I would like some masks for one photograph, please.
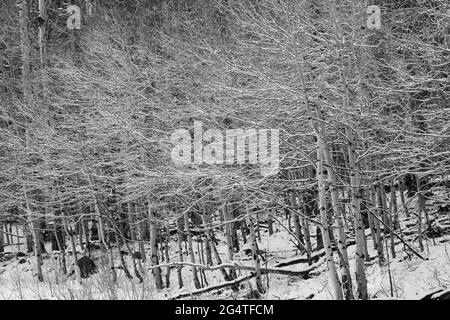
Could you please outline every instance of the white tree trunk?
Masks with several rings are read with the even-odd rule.
[[[150,233],[151,258],[152,266],[156,266],[159,264],[158,256],[157,243],[157,231],[155,218],[152,206],[149,200],[148,207],[148,217]],[[157,289],[163,289],[163,284],[161,274],[161,267],[157,267],[153,269],[153,272],[155,280],[155,284]]]
[[[363,223],[360,209],[361,205],[361,197],[359,169],[356,164],[355,141],[353,133],[352,131],[347,129],[349,162],[350,180],[351,205],[354,217],[356,245],[356,262],[355,273],[357,286],[356,295],[356,299],[361,299],[365,300],[368,299],[367,288],[367,284],[364,261],[365,261],[365,236]]]
[[[231,233],[232,223],[228,221],[230,221],[229,211],[228,204],[225,202],[222,207],[222,213],[224,218],[225,224],[225,230],[227,245],[228,258],[231,263],[234,259],[234,255],[232,239]],[[234,268],[230,267],[229,273],[230,277],[230,281],[236,278],[237,277],[236,272]]]
[[[245,205],[246,209],[246,220],[250,230],[250,240],[252,252],[252,258],[254,263],[255,269],[255,275],[256,285],[258,292],[262,293],[266,292],[262,284],[260,262],[256,236],[254,226],[254,222],[249,209],[247,201]]]
[[[317,144],[317,175],[319,194],[319,207],[321,222],[321,227],[323,243],[326,256],[329,276],[329,281],[335,300],[343,300],[343,294],[340,281],[336,270],[331,243],[329,226],[328,221],[326,205],[325,182],[324,176],[323,159],[321,147],[322,143],[321,139],[319,137]]]
[[[186,211],[185,210],[184,215],[185,231],[186,231],[188,246],[188,252],[191,264],[195,264],[196,263],[193,246],[192,234],[190,230],[188,212]],[[200,282],[198,276],[197,268],[194,266],[191,267],[193,276],[194,284],[197,289],[201,288]]]
[[[26,191],[24,189],[24,194],[25,198],[27,214],[28,222],[29,227],[33,237],[34,247],[34,253],[36,260],[37,276],[39,281],[43,283],[42,264],[42,259],[40,249],[40,244],[39,239],[38,232],[36,228],[36,217],[33,216],[31,205]]]
[[[344,292],[344,296],[346,300],[354,299],[353,292],[347,249],[346,242],[346,238],[343,220],[343,214],[339,207],[339,202],[338,193],[336,189],[336,180],[334,172],[334,163],[328,146],[324,139],[322,139],[322,148],[323,158],[327,166],[327,170],[333,213],[337,223],[338,233],[338,249],[340,253],[340,265],[342,281],[342,287]]]

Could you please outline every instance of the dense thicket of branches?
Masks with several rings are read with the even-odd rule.
[[[433,191],[447,189],[450,166],[449,3],[444,0],[429,1],[283,0],[72,1],[86,11],[86,2],[93,5],[92,15],[83,14],[82,29],[69,32],[65,26],[67,18],[61,1],[50,1],[45,21],[38,20],[38,1],[27,0],[26,28],[31,47],[25,49],[17,1],[7,0],[1,3],[0,48],[0,221],[28,225],[28,229],[56,231],[60,227],[69,235],[86,236],[87,221],[97,221],[100,227],[100,239],[106,250],[112,251],[112,243],[131,244],[149,240],[152,247],[165,243],[161,235],[173,232],[190,237],[190,222],[205,233],[206,238],[214,237],[209,230],[221,227],[224,221],[236,219],[225,231],[232,242],[236,229],[251,224],[249,241],[257,242],[252,219],[257,219],[256,211],[274,217],[285,210],[294,217],[294,234],[301,247],[311,255],[308,232],[315,226],[321,226],[335,297],[367,299],[364,266],[367,253],[362,213],[367,214],[375,244],[383,247],[382,235],[394,238],[398,213],[405,209],[403,191],[406,187],[424,203],[433,199]],[[171,160],[171,133],[180,128],[192,130],[194,121],[202,121],[204,129],[280,129],[280,174],[263,177],[256,165],[193,165],[178,168]],[[355,233],[357,249],[356,288],[351,287],[344,228]],[[367,30],[367,5],[379,5],[382,12],[381,30]],[[340,267],[335,271],[331,244],[337,238]],[[45,24],[45,60],[40,50],[39,25]],[[23,70],[30,65],[29,85],[31,90],[28,100]],[[233,268],[221,268],[227,282],[234,279]],[[200,288],[201,270],[193,267],[194,282]],[[160,269],[154,272],[157,287],[163,287]],[[155,266],[159,263],[157,249],[149,258]],[[427,213],[420,210],[416,214],[420,225]],[[259,259],[254,246],[255,269],[258,273]],[[197,263],[191,248],[187,262]],[[397,194],[389,193],[392,188],[402,192],[397,206]],[[24,50],[29,50],[29,61],[24,61]],[[384,259],[383,250],[379,250],[380,262]],[[261,279],[257,277],[258,288],[262,291]]]

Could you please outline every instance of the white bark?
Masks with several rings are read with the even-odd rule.
[[[360,188],[360,176],[356,162],[355,143],[353,132],[347,129],[348,143],[349,164],[351,193],[351,205],[354,217],[355,225],[356,251],[356,262],[355,273],[357,286],[356,295],[356,299],[362,299],[364,300],[368,299],[367,288],[367,282],[364,263],[365,257],[365,236],[363,223],[360,209],[361,205]]]
[[[157,242],[157,231],[155,218],[151,202],[149,200],[148,209],[148,217],[150,232],[151,259],[152,266],[157,266],[159,263],[158,257]],[[154,274],[156,289],[163,289],[163,284],[161,274],[161,269],[158,267],[153,270]]]
[[[184,217],[185,229],[187,237],[188,247],[188,252],[191,264],[192,263],[193,264],[197,263],[195,261],[195,257],[194,253],[193,246],[192,234],[190,230],[189,221],[188,211],[184,210]],[[198,289],[201,287],[200,282],[198,276],[197,268],[193,265],[192,270],[193,278],[195,287]]]
[[[322,227],[321,228],[324,248],[326,256],[328,268],[329,276],[329,282],[333,292],[334,299],[339,300],[343,300],[343,294],[340,281],[335,266],[329,231],[329,227],[326,206],[325,184],[323,162],[323,158],[321,148],[322,141],[319,137],[317,144],[317,175],[319,194],[319,208]]]
[[[264,293],[266,291],[265,290],[262,284],[260,262],[258,249],[256,236],[254,228],[254,222],[251,215],[248,205],[247,201],[245,205],[246,209],[246,220],[250,230],[250,240],[252,251],[252,258],[254,263],[256,284],[257,289],[260,293]]]

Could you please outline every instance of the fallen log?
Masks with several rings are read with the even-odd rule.
[[[276,268],[289,266],[301,263],[308,263],[308,259],[305,257],[299,257],[299,258],[291,260],[286,262],[282,262],[275,265]],[[312,263],[316,263],[321,257],[325,256],[325,252],[323,248],[321,250],[317,252],[311,257],[311,261]],[[356,240],[351,240],[346,243],[347,247],[356,244]],[[334,251],[338,250],[333,245],[332,250]]]
[[[246,281],[256,276],[253,272],[252,274],[235,279],[234,280],[225,282],[218,285],[208,287],[200,289],[198,289],[188,293],[183,293],[170,298],[168,299],[170,300],[174,300],[193,296],[205,293],[216,290],[219,290],[227,287],[234,286],[235,286],[244,281]]]
[[[314,268],[311,268],[306,270],[298,271],[286,270],[274,268],[261,268],[261,273],[264,274],[272,273],[285,275],[298,276],[302,278],[303,279],[307,279],[311,278],[309,274]],[[251,267],[246,267],[246,268],[242,270],[252,270],[255,268]]]
[[[149,267],[148,270],[155,269],[155,268],[172,267],[188,266],[195,267],[199,269],[211,270],[215,270],[225,268],[233,268],[241,270],[255,271],[255,267],[251,266],[240,265],[236,263],[226,263],[214,266],[209,266],[201,264],[195,264],[188,262],[173,262],[171,263],[158,265]],[[272,273],[302,277],[304,279],[310,279],[309,272],[316,267],[312,267],[308,269],[300,271],[286,270],[275,268],[261,268],[261,273],[264,274]]]
[[[307,257],[298,257],[300,258],[293,259],[286,262],[282,262],[275,265],[276,268],[289,266],[301,263],[308,263],[308,261]],[[325,256],[325,252],[323,249],[311,256],[311,261],[312,263],[316,263],[321,257]]]
[[[429,294],[423,297],[421,300],[450,300],[450,290],[445,290],[445,291],[442,289],[435,292]]]

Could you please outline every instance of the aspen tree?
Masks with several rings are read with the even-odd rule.
[[[367,196],[367,200],[369,203],[369,207],[365,208],[376,214],[376,200],[374,192],[374,187],[370,176],[366,172],[365,178],[366,190]],[[374,250],[377,250],[378,245],[377,236],[377,222],[379,227],[379,222],[374,218],[372,214],[369,213],[368,216],[370,229],[373,245]],[[364,165],[365,171],[369,173],[369,165],[366,157],[364,160]]]
[[[395,253],[395,245],[393,231],[393,226],[392,219],[389,208],[388,209],[387,203],[387,199],[385,190],[385,186],[383,181],[380,181],[380,186],[379,190],[380,194],[381,202],[383,213],[383,219],[384,223],[388,226],[388,228],[384,227],[384,233],[385,237],[389,236],[390,238],[390,245],[391,255],[395,258],[396,254]]]
[[[353,133],[351,130],[347,130],[347,134],[349,141],[348,145],[349,159],[350,180],[351,190],[350,189],[352,209],[355,219],[356,254],[356,271],[355,271],[357,287],[356,296],[357,299],[368,299],[367,288],[367,282],[365,272],[365,264],[364,266],[365,254],[364,246],[365,240],[365,236],[362,218],[360,209],[361,205],[361,196],[360,198],[361,191],[359,186],[360,184],[360,178],[356,164],[355,142]]]
[[[31,46],[29,37],[28,18],[29,9],[28,6],[28,0],[20,0],[19,15],[20,31],[22,55],[22,83],[25,105],[30,108],[34,108],[34,102],[31,84]],[[34,241],[34,252],[36,259],[36,263],[38,280],[42,282],[43,278],[41,266],[42,264],[42,259],[40,249],[40,240],[36,226],[36,219],[33,215],[32,209],[27,191],[24,184],[23,189],[23,194],[25,199],[28,225]],[[25,129],[25,135],[26,147],[29,148],[31,143],[29,129]]]
[[[46,48],[46,22],[47,18],[46,1],[44,0],[39,0],[38,4],[39,12],[39,20],[38,18],[39,24],[39,41],[38,39],[39,45],[40,55],[41,69],[43,73],[44,77],[43,81],[46,81],[45,77],[46,75],[47,55]]]
[[[216,259],[217,264],[220,265],[222,264],[222,261],[215,245],[213,237],[213,230],[211,229],[207,229],[206,232],[207,241],[210,243],[211,249],[215,259]],[[228,274],[225,268],[220,268],[220,270],[222,274],[225,281],[228,281],[233,280]],[[204,226],[209,225],[205,216],[206,215],[202,215],[202,219]]]
[[[106,239],[104,231],[104,223],[102,223],[99,227],[99,229],[102,229],[101,234],[101,236],[102,242],[105,247],[108,254],[109,260],[109,264],[111,271],[111,279],[113,284],[116,285],[118,280],[117,275],[114,258],[113,249],[111,245],[110,244],[110,238]]]
[[[245,244],[247,243],[246,230],[248,230],[248,229],[244,220],[241,220],[239,224],[240,229],[242,238],[243,239],[243,243]]]
[[[44,280],[42,272],[42,259],[39,240],[38,232],[36,226],[35,217],[33,217],[32,207],[31,206],[26,190],[24,190],[24,194],[25,198],[27,215],[28,221],[33,238],[34,248],[34,253],[36,260],[37,276],[39,281],[43,283]]]
[[[71,245],[73,261],[73,265],[75,269],[77,279],[81,284],[81,275],[80,270],[77,263],[78,261],[78,255],[77,253],[75,241],[72,228],[69,229],[66,216],[64,212],[64,208],[62,207],[62,203],[60,199],[60,208],[64,230],[68,237]]]
[[[191,263],[194,264],[196,263],[194,252],[193,245],[192,233],[190,229],[189,219],[189,215],[187,210],[185,210],[183,216],[184,214],[184,225],[187,238],[188,252],[189,258]],[[196,287],[197,289],[201,288],[200,282],[198,277],[197,268],[194,266],[191,267],[195,288]]]
[[[117,274],[115,268],[113,250],[109,243],[106,239],[104,229],[104,224],[103,220],[99,206],[99,202],[93,188],[93,181],[91,176],[89,172],[87,174],[87,179],[89,184],[91,195],[94,201],[94,209],[95,213],[98,223],[98,228],[99,238],[101,243],[104,247],[108,254],[109,265],[111,274],[111,279],[114,284],[118,283],[117,282]],[[85,162],[85,158],[83,154],[84,168],[88,170]]]
[[[199,260],[202,265],[206,265],[204,251],[203,241],[201,235],[197,236],[197,250],[199,258]],[[200,274],[201,286],[208,286],[208,280],[205,273],[205,269],[202,268],[199,270]]]
[[[161,267],[154,267],[159,264],[158,255],[157,231],[156,219],[154,212],[155,209],[152,204],[150,200],[148,202],[148,218],[150,234],[151,258],[151,263],[154,268],[152,269],[155,280],[155,284],[157,289],[162,289],[163,285],[161,273]]]
[[[231,241],[233,248],[236,252],[239,252],[240,249],[239,240],[237,233],[238,222],[237,221],[233,221],[230,225],[231,237]],[[232,212],[229,212],[229,215],[230,219],[235,220],[235,212],[234,208],[236,208],[230,204],[230,208],[232,209]]]
[[[9,232],[8,234],[8,223],[7,221],[3,223],[1,221],[0,224],[0,231],[4,231],[2,230],[3,226],[5,231],[6,244],[7,246],[11,245],[12,241],[12,232],[11,227],[10,225]]]
[[[256,213],[256,229],[258,241],[261,241],[261,231],[260,224],[259,213],[259,209]]]
[[[76,36],[75,29],[71,29],[70,31],[69,29],[69,39],[72,56],[72,57],[75,62],[76,58],[76,42],[75,38]],[[72,4],[72,0],[68,0],[68,6],[71,6]]]
[[[348,256],[346,242],[346,237],[344,228],[342,212],[340,211],[338,201],[338,193],[336,189],[336,180],[334,172],[334,166],[328,146],[324,140],[322,140],[322,151],[325,162],[327,166],[326,173],[327,171],[329,185],[331,196],[331,200],[334,216],[337,222],[338,236],[338,249],[340,253],[340,263],[342,282],[344,293],[345,300],[354,299]]]
[[[255,275],[256,285],[258,292],[262,293],[266,292],[262,284],[261,277],[261,271],[260,264],[259,253],[256,236],[251,212],[249,209],[248,200],[249,202],[247,195],[246,197],[245,207],[246,211],[246,220],[249,227],[250,233],[250,238],[249,240],[251,244],[252,256],[253,261],[255,268]]]
[[[299,194],[297,198],[298,204],[298,209],[302,212],[301,223],[302,228],[304,236],[304,240],[306,251],[309,266],[310,265],[312,264],[312,248],[308,221],[304,217],[304,215],[307,215],[306,205],[303,203],[301,203],[300,196]]]
[[[133,279],[132,275],[130,273],[121,250],[121,240],[119,236],[119,231],[115,231],[114,234],[116,245],[117,243],[119,259],[121,263],[122,269],[124,272],[126,277],[131,280],[132,279]]]
[[[144,264],[147,260],[147,257],[144,246],[144,239],[145,221],[147,220],[142,218],[142,214],[139,212],[140,207],[138,203],[136,203],[134,212],[135,216],[138,221],[137,223],[138,237],[138,243],[139,251],[141,255],[141,259]]]
[[[209,226],[204,222],[208,221],[209,216],[207,216],[205,207],[203,204],[203,214],[201,215],[202,223],[204,229],[205,243],[206,263],[209,267],[213,265],[212,256],[212,250],[208,235],[209,235],[209,229],[208,231]]]
[[[388,219],[388,225],[390,229],[389,233],[390,235],[390,244],[391,254],[394,259],[396,257],[395,246],[395,240],[394,236],[395,224],[396,219],[395,218],[396,211],[394,211],[394,206],[396,206],[395,192],[394,186],[391,179],[390,188],[390,203],[389,208],[386,209],[386,211]],[[386,201],[386,206],[387,204],[387,198],[386,193],[384,193]]]
[[[326,186],[324,177],[325,173],[323,166],[322,142],[320,138],[317,141],[317,177],[318,181],[319,201],[319,207],[321,222],[321,230],[322,236],[327,262],[329,277],[330,281],[330,285],[332,289],[335,300],[343,300],[343,294],[340,280],[339,279],[334,261],[331,239],[330,238],[330,231],[328,221],[326,206],[326,199],[325,190]]]
[[[395,181],[394,177],[392,177],[390,181],[390,209],[391,217],[393,217],[393,223],[394,231],[398,223],[398,205],[396,192]]]
[[[69,226],[67,222],[67,218],[65,214],[65,209],[63,205],[62,194],[61,188],[57,182],[56,184],[56,192],[58,193],[56,196],[58,200],[59,207],[60,213],[62,217],[61,219],[63,223],[63,227],[66,234],[69,238],[70,243],[71,245],[73,260],[73,265],[77,267],[78,256],[76,248],[76,246],[72,228],[69,229]],[[79,276],[77,273],[77,277]]]
[[[19,229],[17,225],[16,224],[15,230],[17,237],[17,251],[20,252],[21,250],[21,246],[20,248],[21,241],[19,235]]]
[[[177,235],[178,255],[178,260],[179,262],[183,262],[183,251],[182,244],[184,236],[183,231],[183,225],[184,217],[180,217],[176,219],[177,229]],[[177,267],[177,274],[179,286],[180,290],[183,286],[182,269],[181,265]]]
[[[4,251],[4,241],[3,226],[3,222],[0,221],[0,253],[3,253]]]
[[[418,236],[418,241],[419,247],[421,251],[424,251],[422,228],[423,228],[422,219],[422,215],[425,209],[425,199],[423,193],[421,189],[421,178],[419,175],[417,178],[417,186],[418,206],[418,214],[417,218],[418,224],[418,228],[417,232]]]
[[[84,222],[84,221],[83,217],[80,217],[78,221],[77,223],[76,221],[75,231],[78,235],[78,241],[80,246],[80,250],[83,252],[84,251],[84,247],[83,232],[82,226]],[[80,208],[81,207],[78,207],[78,211],[81,211]]]
[[[132,251],[130,248],[130,253],[132,256],[133,268],[135,276],[139,279],[140,283],[144,282],[143,281],[142,275],[140,273],[138,269],[138,263],[141,271],[142,273],[142,265],[141,263],[142,256],[140,257],[141,259],[137,259],[136,250],[136,243],[137,239],[135,230],[134,225],[135,227],[135,215],[133,211],[134,206],[133,205],[130,200],[127,203],[127,215],[128,225],[130,233],[130,239],[132,243],[132,247],[131,245]]]
[[[167,265],[170,261],[169,250],[170,237],[170,233],[169,226],[166,226],[165,231],[165,248],[164,252],[165,258]],[[165,281],[166,279],[166,287],[169,288],[170,286],[170,281],[171,269],[169,265],[166,270]]]
[[[376,231],[375,220],[372,214],[368,213],[368,219],[371,236],[374,250],[377,250],[377,244]],[[366,192],[367,190],[368,195],[367,195],[370,205],[371,206],[366,209],[374,211],[375,213],[375,202],[373,193],[370,184],[369,180],[367,178],[366,183],[368,184]]]
[[[294,51],[296,74],[300,81],[307,114],[310,125],[315,134],[317,143],[317,149],[316,172],[318,184],[319,196],[319,209],[321,220],[321,230],[324,248],[326,255],[330,280],[330,284],[333,289],[334,298],[338,300],[344,299],[340,280],[335,267],[332,249],[331,247],[330,230],[328,223],[327,208],[325,190],[326,186],[324,174],[331,174],[331,179],[330,183],[334,188],[333,181],[333,174],[332,170],[331,159],[325,139],[326,139],[325,129],[316,123],[315,119],[323,120],[322,113],[318,108],[316,104],[312,104],[307,89],[306,81],[303,69],[305,63],[303,55],[299,52],[296,38],[293,29],[295,28],[290,24],[290,30]],[[341,262],[341,268],[345,275],[346,291],[346,298],[352,298],[351,285],[351,278],[345,263],[345,258],[341,250],[341,256],[344,257]],[[337,207],[336,190],[333,189],[332,196],[334,200],[333,205]],[[344,250],[345,240],[340,243],[340,249]],[[323,167],[327,164],[327,170]],[[339,224],[339,228],[343,227]]]
[[[59,228],[57,226],[57,221],[58,220],[54,219],[53,228],[54,236],[55,242],[56,240],[57,247],[60,251],[59,262],[62,268],[63,275],[67,274],[67,268],[65,255],[65,239],[64,234],[59,232]]]
[[[302,243],[304,242],[303,237],[303,235],[301,229],[300,220],[298,214],[292,212],[294,225],[295,234],[298,240]],[[291,192],[291,206],[296,209],[298,209],[297,202],[294,192]]]
[[[273,210],[268,210],[268,228],[269,236],[270,236],[274,233],[273,224],[273,220],[271,211],[274,213],[272,214],[276,216],[276,208],[271,209]],[[245,234],[244,236],[244,244],[245,242]]]
[[[402,205],[403,211],[408,219],[409,217],[410,219],[410,215],[408,207],[406,203],[404,194],[405,190],[405,184],[404,177],[400,177],[399,179],[400,199]]]
[[[383,246],[383,242],[384,242],[382,233],[381,232],[381,226],[378,220],[378,219],[375,219],[376,230],[377,234],[377,251],[380,265],[384,264],[385,258],[384,260]],[[376,215],[379,219],[379,220],[383,221],[382,207],[381,202],[381,198],[379,190],[379,185],[377,184],[374,188],[375,211],[374,211]]]
[[[232,226],[230,217],[229,212],[229,207],[227,203],[225,202],[222,206],[222,213],[224,218],[225,226],[225,235],[226,235],[228,258],[231,263],[234,259],[234,255],[232,239],[232,232],[231,230]],[[231,280],[236,279],[237,277],[235,269],[231,267],[230,266],[229,273]]]

